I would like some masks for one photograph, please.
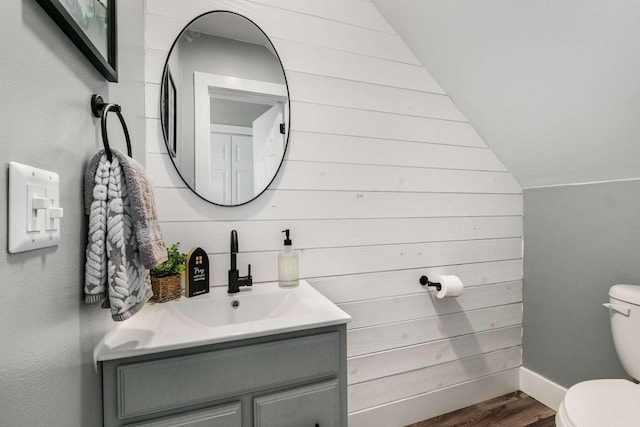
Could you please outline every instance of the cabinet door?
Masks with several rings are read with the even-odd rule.
[[[177,426],[184,427],[241,427],[241,403],[235,403],[228,405],[220,406],[203,410],[190,412],[189,413],[166,417],[159,419],[130,425],[130,427],[173,427]]]
[[[340,407],[338,379],[315,385],[302,387],[254,399],[254,407],[255,427],[340,427]]]

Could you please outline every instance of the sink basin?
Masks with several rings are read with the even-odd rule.
[[[301,279],[299,288],[282,289],[275,283],[258,283],[231,296],[227,294],[226,287],[211,288],[211,293],[188,299],[184,298],[160,304],[149,303],[138,313],[131,318],[118,324],[106,334],[94,350],[95,362],[224,342],[333,325],[350,322],[351,318],[305,281]]]
[[[296,292],[278,291],[280,289],[269,292],[250,292],[237,294],[232,297],[225,295],[215,295],[211,297],[192,301],[182,299],[171,305],[171,309],[205,327],[211,327],[249,322],[254,322],[263,320],[311,314],[312,309]]]

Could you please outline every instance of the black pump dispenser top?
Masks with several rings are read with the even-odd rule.
[[[284,245],[287,246],[291,246],[292,244],[292,242],[289,236],[290,232],[290,230],[288,229],[281,231],[284,233],[286,233],[286,237],[284,241]]]

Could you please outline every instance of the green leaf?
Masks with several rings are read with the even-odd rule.
[[[151,276],[159,278],[178,274],[185,270],[185,266],[187,255],[179,251],[179,247],[180,243],[177,243],[167,248],[168,260],[160,264],[151,270]]]

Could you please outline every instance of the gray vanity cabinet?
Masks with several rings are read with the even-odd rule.
[[[258,338],[102,362],[104,417],[104,426],[166,427],[171,426],[206,427],[304,427],[335,427],[346,426],[346,327],[341,325]]]

